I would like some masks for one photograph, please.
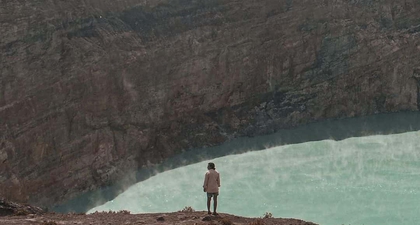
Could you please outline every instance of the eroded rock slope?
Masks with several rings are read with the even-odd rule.
[[[0,7],[0,195],[16,201],[28,201],[43,206],[47,206],[114,182],[141,167],[156,163],[185,150],[219,144],[239,136],[251,136],[271,133],[277,130],[328,118],[340,118],[406,110],[418,111],[420,106],[420,0],[368,0],[148,0],[29,0],[13,1],[5,0]]]

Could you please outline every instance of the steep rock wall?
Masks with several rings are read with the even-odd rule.
[[[30,202],[46,206],[71,198],[80,193],[110,184],[127,176],[139,168],[160,162],[166,158],[188,149],[216,145],[236,137],[268,134],[277,130],[329,118],[340,118],[406,110],[418,111],[420,106],[420,0],[395,1],[391,0],[304,0],[300,1],[288,0],[163,0],[159,1],[133,0],[68,0],[3,1],[0,10],[1,49],[0,106],[0,195],[13,200]]]

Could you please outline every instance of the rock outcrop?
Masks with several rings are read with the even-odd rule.
[[[24,205],[17,203],[8,201],[0,198],[0,218],[1,216],[20,215],[38,214],[42,214],[46,212],[41,208],[29,205]]]
[[[13,200],[29,202],[46,207],[128,176],[139,168],[157,163],[180,152],[195,148],[217,145],[237,137],[267,134],[281,129],[330,118],[341,118],[399,111],[418,111],[420,107],[420,1],[416,0],[317,0],[305,1],[283,0],[86,0],[51,1],[39,0],[3,1],[0,10],[0,59],[0,195]]]

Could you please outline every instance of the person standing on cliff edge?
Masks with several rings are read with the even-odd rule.
[[[213,215],[218,215],[217,212],[217,198],[219,194],[220,180],[220,175],[218,171],[216,170],[215,165],[214,163],[210,162],[207,167],[208,170],[205,175],[203,187],[204,192],[207,192],[207,204],[208,214],[211,214],[210,207],[211,203],[211,199],[213,198],[214,204],[214,208]]]

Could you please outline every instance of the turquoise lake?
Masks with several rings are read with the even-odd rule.
[[[207,163],[213,161],[221,175],[221,185],[218,211],[248,217],[260,217],[268,211],[275,217],[302,219],[324,225],[340,225],[344,224],[359,225],[406,225],[419,224],[420,218],[420,131],[412,131],[395,134],[377,135],[347,138],[340,140],[322,140],[268,147],[264,150],[252,151],[211,158],[207,158],[203,161],[161,172],[130,187],[118,196],[102,205],[93,208],[88,211],[128,210],[133,213],[154,212],[175,212],[189,205],[196,210],[206,210],[206,194],[201,190]]]

